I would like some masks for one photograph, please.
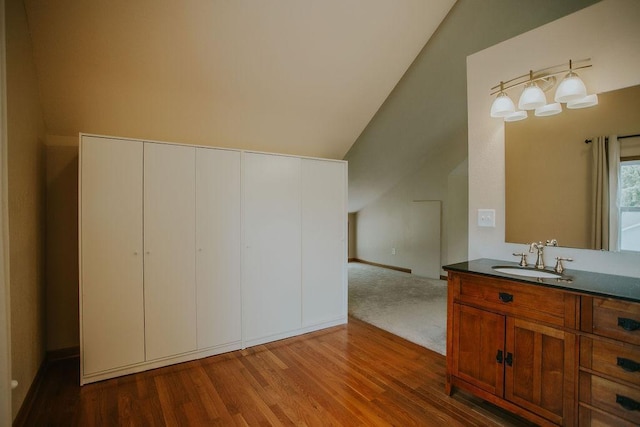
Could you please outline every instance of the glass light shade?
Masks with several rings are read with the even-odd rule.
[[[584,84],[577,74],[569,72],[559,85],[555,94],[555,101],[565,103],[583,98],[587,95],[586,88]]]
[[[567,108],[572,109],[586,108],[589,107],[594,106],[598,104],[598,99],[597,94],[592,94],[584,97],[567,103]]]
[[[535,116],[539,116],[540,117],[545,116],[549,116],[561,113],[562,111],[562,107],[560,103],[552,103],[535,109]]]
[[[511,114],[515,111],[515,106],[513,102],[508,95],[504,92],[500,92],[494,101],[491,107],[491,117],[504,117]]]
[[[518,108],[522,110],[533,110],[537,108],[541,107],[547,104],[545,94],[534,82],[529,82],[526,86],[519,100]]]
[[[507,122],[513,122],[525,119],[529,116],[528,115],[527,111],[515,111],[515,112],[509,115],[504,117],[504,121]]]

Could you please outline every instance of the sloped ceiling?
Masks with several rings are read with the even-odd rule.
[[[453,5],[454,0],[334,0],[312,1],[286,0],[180,0],[25,0],[48,135],[74,137],[83,132],[334,158],[342,158],[366,126]]]

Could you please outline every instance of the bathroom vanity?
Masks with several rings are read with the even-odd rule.
[[[640,424],[640,279],[634,278],[571,270],[559,277],[541,278],[518,276],[495,271],[493,267],[509,264],[499,260],[481,259],[443,267],[448,273],[447,366],[446,394],[451,394],[454,388],[463,389],[540,425],[595,425],[628,426]]]

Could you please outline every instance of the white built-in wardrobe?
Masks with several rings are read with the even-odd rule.
[[[81,380],[82,384],[230,351],[344,323],[347,319],[346,234],[347,162],[81,134],[79,180]]]

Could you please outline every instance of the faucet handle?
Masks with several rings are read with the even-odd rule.
[[[546,240],[546,246],[551,246],[556,247],[558,246],[558,242],[557,239]]]
[[[520,253],[513,253],[514,256],[520,256],[521,258],[520,262],[519,263],[520,266],[525,267],[528,265],[527,262],[527,254],[524,252]]]
[[[562,261],[573,261],[573,259],[571,258],[560,257],[556,257],[556,265],[554,269],[555,272],[561,274],[565,271],[564,265],[563,265]]]

